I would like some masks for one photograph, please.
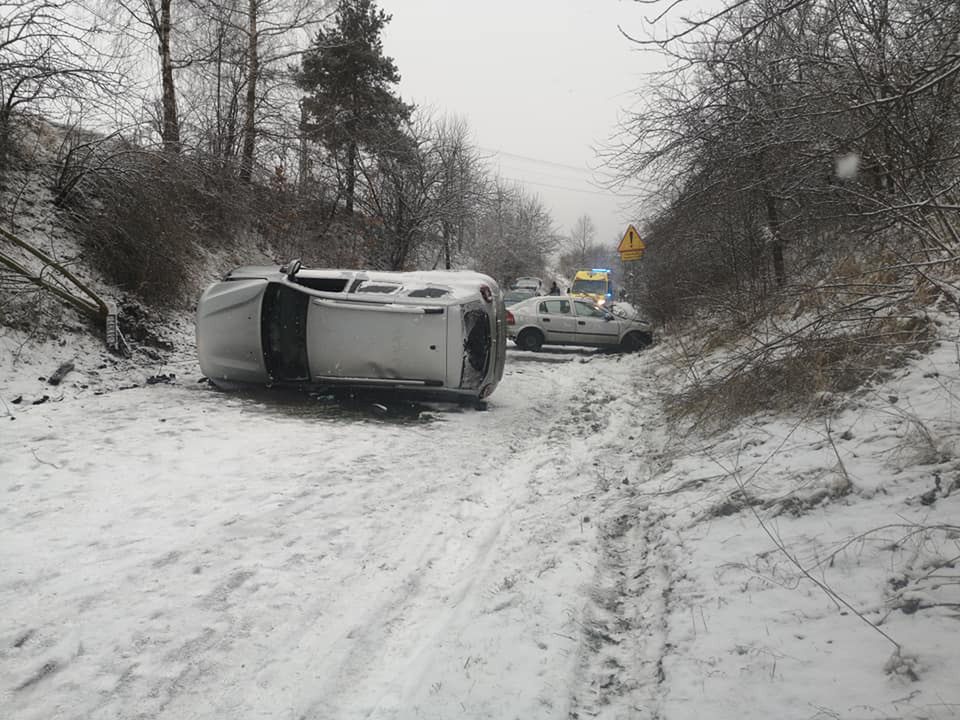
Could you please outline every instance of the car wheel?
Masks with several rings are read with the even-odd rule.
[[[543,341],[543,336],[538,330],[527,329],[520,333],[515,342],[521,350],[538,351],[542,347]]]
[[[621,351],[629,353],[636,352],[650,345],[651,341],[649,334],[633,332],[626,335],[621,342]]]

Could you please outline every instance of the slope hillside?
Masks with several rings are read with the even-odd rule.
[[[119,311],[119,325],[126,344],[124,352],[109,352],[105,344],[103,322],[75,309],[48,291],[39,288],[6,265],[0,265],[0,377],[4,377],[4,402],[50,402],[77,392],[97,392],[140,384],[148,378],[172,374],[176,366],[193,357],[192,308],[203,287],[221,276],[225,269],[241,263],[274,262],[269,245],[251,234],[238,234],[213,247],[193,247],[185,265],[178,265],[177,290],[161,298],[144,299],[143,294],[119,287],[105,277],[102,257],[81,234],[85,217],[94,212],[117,223],[124,214],[116,208],[103,208],[101,200],[86,197],[59,203],[70,166],[65,156],[69,139],[64,129],[42,123],[25,125],[16,156],[11,159],[0,182],[0,222],[4,230],[58,263],[106,302],[113,303]],[[52,267],[8,238],[0,235],[0,253],[30,272],[75,295],[78,289]],[[139,262],[136,245],[123,246],[118,239],[114,252],[123,255],[131,265]],[[57,370],[66,366],[73,368],[54,386],[49,381]],[[155,251],[173,261],[170,248],[157,247]],[[183,214],[183,209],[170,205],[169,215]],[[147,237],[145,228],[139,233],[134,225],[133,236]],[[72,191],[82,196],[79,178]],[[158,278],[169,269],[157,268]]]

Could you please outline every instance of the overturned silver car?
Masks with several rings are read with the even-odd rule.
[[[378,387],[478,399],[488,397],[503,376],[506,343],[505,310],[498,285],[488,276],[468,271],[385,272],[302,268],[298,260],[281,267],[244,267],[234,270],[204,292],[197,307],[196,333],[199,362],[204,375],[220,386],[252,384],[306,388],[347,387]]]

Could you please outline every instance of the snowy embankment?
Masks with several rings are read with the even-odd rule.
[[[940,338],[931,352],[892,372],[889,379],[833,401],[840,409],[801,416],[754,416],[712,437],[689,437],[669,449],[670,465],[651,470],[641,492],[649,501],[637,508],[641,515],[657,517],[659,541],[649,549],[664,566],[666,619],[658,631],[664,636],[659,713],[666,718],[794,717],[799,718],[946,718],[960,715],[960,688],[954,674],[960,655],[960,503],[958,323],[941,317]],[[671,369],[663,366],[658,373],[670,382]]]
[[[10,331],[0,338],[5,359],[20,353],[0,391],[5,404],[0,434],[0,718],[335,718],[822,718],[955,717],[960,706],[957,572],[956,344],[947,341],[830,417],[755,417],[712,438],[679,437],[664,422],[658,399],[677,382],[670,341],[636,357],[602,356],[589,351],[510,353],[506,377],[484,413],[443,407],[350,407],[282,395],[225,395],[197,382],[198,371],[188,352],[173,366],[99,368],[100,357],[79,353],[74,371],[53,394],[37,380],[39,349]]]

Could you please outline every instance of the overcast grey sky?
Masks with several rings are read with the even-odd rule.
[[[658,68],[657,59],[639,51],[618,31],[618,24],[629,32],[641,33],[643,15],[651,10],[630,0],[379,0],[379,5],[394,17],[383,35],[385,53],[394,58],[402,76],[400,92],[404,100],[435,109],[440,114],[460,115],[469,123],[476,144],[491,157],[491,165],[505,177],[522,181],[528,190],[539,195],[549,209],[559,231],[566,235],[581,214],[590,215],[598,230],[597,241],[616,242],[636,216],[626,198],[613,195],[598,186],[606,174],[592,171],[601,167],[593,149],[607,140],[615,129],[621,109],[631,105],[644,73]]]

